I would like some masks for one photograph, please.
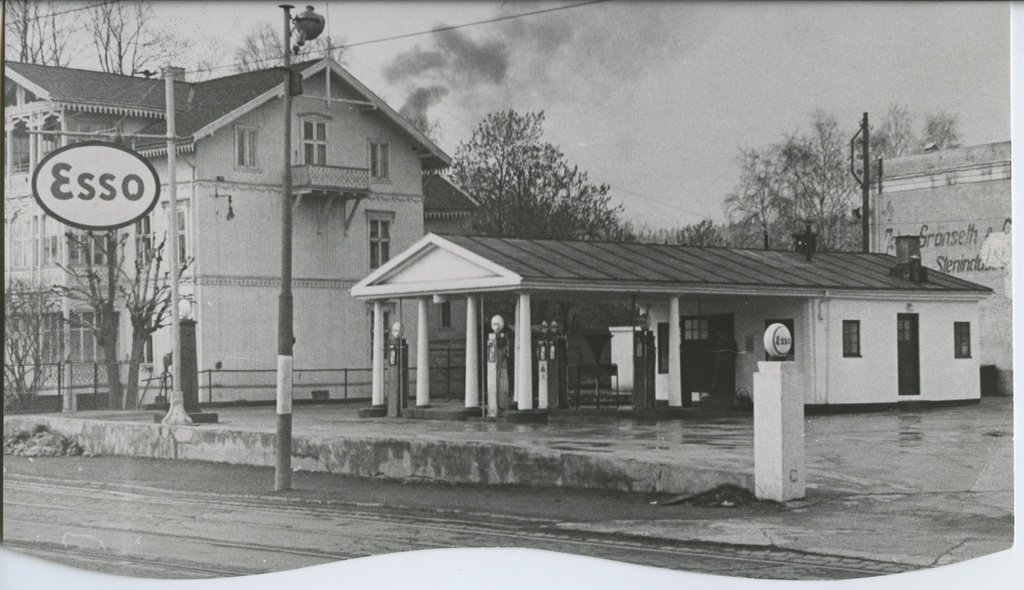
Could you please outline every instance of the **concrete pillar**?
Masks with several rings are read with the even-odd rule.
[[[517,338],[518,342],[516,364],[516,398],[519,410],[533,409],[532,391],[533,369],[531,343],[531,328],[532,322],[530,304],[530,295],[526,293],[520,293],[517,311]]]
[[[372,370],[371,401],[373,406],[384,406],[384,366],[386,353],[384,349],[384,323],[383,304],[379,301],[373,301],[373,327],[372,344],[373,348],[371,356]]]
[[[759,361],[757,371],[753,376],[754,426],[755,494],[758,498],[782,502],[803,498],[806,490],[804,435],[804,386],[806,382],[803,362]]]
[[[479,333],[478,300],[477,296],[469,295],[467,299],[466,310],[466,344],[465,367],[465,408],[478,408],[480,404],[479,379]]]
[[[429,318],[428,314],[431,299],[423,297],[418,300],[418,322],[417,345],[417,378],[416,401],[417,407],[426,407],[430,405],[430,393],[429,389],[430,383],[429,358]]]
[[[669,370],[668,401],[670,407],[682,407],[681,354],[680,300],[679,296],[672,296],[669,301],[668,332],[669,330],[668,355]]]

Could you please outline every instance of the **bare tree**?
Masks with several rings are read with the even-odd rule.
[[[914,117],[907,107],[892,102],[888,108],[886,117],[878,129],[871,130],[871,158],[881,157],[885,158],[901,156],[912,153],[916,150],[919,143],[913,128],[914,124]]]
[[[163,256],[166,238],[153,247],[151,236],[140,236],[137,244],[132,275],[121,271],[122,277],[119,289],[124,306],[127,311],[132,327],[132,338],[125,398],[125,408],[134,409],[138,403],[138,376],[146,345],[151,335],[165,326],[169,318],[170,300],[169,272],[163,269]],[[186,260],[182,263],[182,272],[190,261]]]
[[[5,308],[4,325],[4,408],[15,407],[22,409],[32,409],[39,390],[53,373],[53,365],[49,363],[59,358],[60,341],[51,337],[56,330],[48,330],[62,326],[60,316],[52,294],[41,288],[22,281],[10,281],[5,284],[4,304]]]
[[[76,52],[78,37],[75,16],[67,12],[66,7],[51,0],[45,2],[37,0],[8,0],[5,4],[5,47],[7,55],[22,62],[62,67],[67,66]]]
[[[281,65],[285,50],[283,31],[267,22],[262,22],[257,25],[243,38],[242,43],[234,52],[237,71],[244,72],[260,70]],[[341,64],[344,58],[344,48],[338,43],[332,43],[330,36],[325,36],[309,41],[303,46],[302,51],[296,58],[300,59],[313,59],[329,56]]]
[[[738,238],[739,245],[752,245],[754,235],[761,237],[762,247],[767,250],[771,248],[771,236],[782,219],[789,216],[791,205],[784,197],[783,190],[780,159],[777,146],[760,150],[750,149],[743,149],[740,156],[741,174],[737,188],[725,198],[724,207],[733,229]]]
[[[121,407],[123,392],[117,355],[120,313],[117,307],[118,285],[121,275],[119,269],[124,261],[124,244],[128,238],[128,233],[119,234],[113,230],[97,234],[90,232],[83,234],[66,233],[68,248],[77,251],[76,258],[83,262],[82,266],[60,266],[68,277],[67,285],[54,285],[54,291],[61,296],[86,304],[93,313],[91,323],[72,326],[89,330],[92,334],[102,357],[101,361],[106,367],[109,407],[114,410]]]
[[[937,113],[927,115],[925,119],[922,141],[922,149],[946,149],[959,146],[962,140],[959,128],[958,116],[941,111]]]
[[[148,3],[137,0],[104,0],[88,12],[85,26],[92,39],[93,46],[96,51],[100,67],[104,72],[128,75],[135,75],[150,65],[155,66],[164,56],[181,54],[181,43],[175,41],[172,36],[158,29],[153,21],[152,8]]]

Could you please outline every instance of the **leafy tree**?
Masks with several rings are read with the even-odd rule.
[[[472,137],[457,148],[451,172],[454,181],[480,201],[480,207],[474,214],[474,230],[483,234],[508,237],[560,239],[598,239],[614,236],[618,227],[621,208],[610,206],[607,185],[595,185],[589,181],[587,173],[568,163],[559,147],[543,141],[544,112],[522,115],[512,110],[488,115],[473,133]]]
[[[265,69],[281,65],[285,50],[283,31],[267,22],[261,22],[250,30],[243,39],[241,45],[234,51],[234,56],[237,63],[236,68],[238,72],[245,72]],[[299,59],[306,59],[323,57],[329,55],[336,61],[343,64],[344,56],[344,48],[333,44],[329,36],[322,36],[311,41],[307,41],[303,47]]]
[[[5,283],[4,305],[5,309],[4,324],[4,408],[13,407],[31,409],[41,387],[52,374],[53,368],[48,362],[59,355],[59,342],[48,339],[46,327],[54,327],[50,323],[59,318],[59,311],[52,296],[43,289],[23,281],[12,280]]]

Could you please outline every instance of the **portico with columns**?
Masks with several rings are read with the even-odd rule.
[[[514,317],[505,319],[516,335],[508,350],[514,365],[514,400],[519,412],[533,410],[543,397],[534,400],[534,326],[546,318],[531,317],[539,301],[610,301],[632,304],[650,325],[655,348],[654,405],[678,409],[704,400],[711,390],[751,392],[758,361],[766,360],[761,341],[768,323],[783,322],[794,335],[789,359],[801,363],[806,405],[895,403],[908,400],[943,402],[978,399],[978,359],[961,353],[976,346],[978,310],[989,289],[934,271],[923,282],[899,275],[899,261],[890,255],[852,253],[810,253],[616,243],[553,241],[429,234],[355,285],[351,295],[374,305],[376,319],[383,304],[415,301],[416,407],[431,406],[429,366],[430,322],[426,320],[431,302],[466,300],[465,409],[477,410],[486,405],[482,389],[483,351],[496,302],[515,303]],[[373,405],[383,405],[384,329],[380,319],[374,321]],[[903,356],[912,321],[918,354],[914,368],[918,389],[908,393]],[[954,337],[961,348],[956,357],[951,353]]]

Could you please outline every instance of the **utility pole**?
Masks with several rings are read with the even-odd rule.
[[[280,5],[284,12],[284,46],[283,125],[284,130],[283,147],[282,235],[281,290],[279,298],[278,346],[276,404],[277,412],[277,434],[275,480],[275,491],[282,491],[291,489],[292,398],[293,362],[293,306],[292,283],[292,185],[291,162],[291,117],[292,113],[290,36],[291,32],[291,5]]]
[[[861,187],[862,191],[861,223],[862,229],[862,251],[866,253],[870,252],[870,215],[869,206],[871,177],[870,162],[870,137],[868,113],[864,112],[860,128],[850,141],[850,171]],[[855,161],[856,143],[859,135],[861,143],[862,168],[859,175]]]
[[[166,105],[168,189],[168,232],[170,236],[170,302],[172,346],[172,387],[169,411],[163,420],[163,424],[191,424],[192,420],[185,410],[180,368],[182,364],[179,309],[179,286],[181,267],[179,256],[179,240],[176,168],[176,134],[174,84],[176,76],[184,74],[184,70],[168,65],[163,70],[165,81]]]

